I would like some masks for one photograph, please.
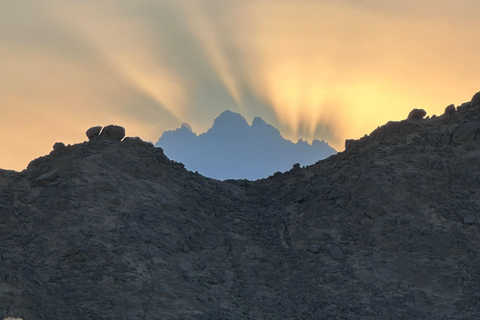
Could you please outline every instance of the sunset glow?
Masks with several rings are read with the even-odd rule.
[[[480,4],[474,0],[425,2],[411,1],[318,1],[188,0],[180,2],[171,0],[105,1],[97,2],[48,0],[36,2],[7,0],[0,3],[0,97],[1,119],[0,168],[21,170],[34,158],[49,153],[55,141],[74,144],[85,140],[85,131],[89,126],[115,124],[125,126],[128,136],[140,136],[143,140],[156,141],[164,131],[174,129],[184,122],[190,123],[196,133],[200,133],[210,127],[214,118],[227,109],[243,114],[249,122],[258,115],[279,129],[284,137],[291,139],[324,139],[339,151],[343,150],[345,139],[358,138],[390,120],[403,120],[412,108],[424,108],[429,115],[441,114],[448,104],[462,104],[479,90],[477,54],[480,50],[480,21],[476,17]]]

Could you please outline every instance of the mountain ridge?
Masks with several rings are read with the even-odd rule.
[[[49,155],[36,159],[22,172],[0,170],[0,315],[30,319],[239,319],[252,318],[277,319],[474,319],[479,317],[480,241],[478,213],[480,209],[480,105],[474,98],[468,106],[432,119],[413,119],[387,123],[362,139],[348,142],[346,150],[305,168],[299,166],[257,181],[239,180],[217,181],[186,170],[182,164],[168,159],[162,150],[138,138],[126,138],[121,141],[98,135],[86,142],[70,146],[57,146]]]
[[[215,119],[212,127],[204,133],[197,135],[186,125],[171,131],[165,131],[155,145],[163,148],[166,154],[171,158],[184,163],[189,170],[198,172],[203,175],[222,180],[235,178],[239,179],[243,178],[254,180],[267,177],[277,171],[285,171],[291,168],[293,164],[298,163],[308,165],[336,153],[325,141],[315,140],[310,144],[300,139],[295,143],[285,139],[281,136],[280,131],[259,117],[254,118],[251,125],[238,113],[226,110]]]

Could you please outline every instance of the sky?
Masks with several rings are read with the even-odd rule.
[[[250,123],[256,115],[278,128],[286,139],[324,139],[339,151],[343,151],[345,139],[359,138],[389,121],[405,119],[412,108],[424,108],[428,115],[442,114],[450,103],[457,105],[470,100],[474,93],[480,90],[478,54],[480,50],[480,0],[401,0],[134,0],[0,0],[0,167],[4,169],[23,170],[31,160],[49,153],[54,143],[60,141],[68,145],[86,141],[85,131],[92,126],[114,124],[125,126],[127,136],[136,136],[155,143],[164,131],[177,128],[184,122],[189,123],[197,134],[205,132],[221,112],[227,109],[242,114]]]

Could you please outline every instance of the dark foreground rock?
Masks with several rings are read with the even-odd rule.
[[[478,218],[480,210],[480,139],[477,135],[480,106],[474,106],[430,120],[391,122],[359,140],[350,142],[348,150],[309,167],[299,168],[255,182],[244,180],[216,181],[185,170],[182,164],[170,161],[161,150],[137,138],[99,139],[55,150],[50,155],[34,160],[22,173],[0,170],[0,316],[20,317],[26,320],[47,319],[407,319],[480,319],[480,234]]]

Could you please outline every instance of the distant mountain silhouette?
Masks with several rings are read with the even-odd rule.
[[[469,102],[456,107],[447,107],[443,115],[429,118],[415,116],[403,121],[389,122],[359,140],[349,140],[344,151],[306,168],[297,168],[257,181],[231,180],[226,182],[209,179],[186,170],[183,165],[170,160],[161,149],[139,138],[125,137],[125,129],[118,126],[94,127],[87,130],[88,141],[70,145],[56,141],[50,154],[33,160],[23,172],[0,169],[0,319],[51,320],[76,319],[228,319],[233,320],[256,319],[409,319],[422,320],[439,319],[464,320],[479,319],[480,255],[480,92]],[[207,136],[235,131],[274,130],[258,120],[250,127],[240,117],[227,113],[220,118]],[[198,139],[185,124],[179,131],[194,140]]]
[[[227,110],[222,113],[215,119],[212,127],[207,132],[197,136],[189,125],[185,123],[179,128],[174,130],[165,132],[155,145],[164,149],[165,153],[169,158],[181,162],[191,171],[196,171],[205,176],[222,180],[229,179],[245,179],[254,180],[267,177],[278,171],[286,171],[292,168],[293,164],[309,165],[335,154],[335,150],[324,141],[314,140],[312,144],[300,139],[296,144],[283,138],[278,129],[268,124],[259,117],[254,118],[251,127],[241,115]]]

